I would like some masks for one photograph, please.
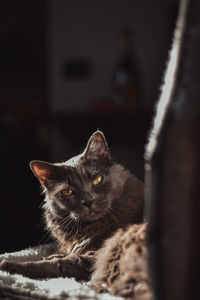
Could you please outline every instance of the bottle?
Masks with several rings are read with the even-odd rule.
[[[120,39],[120,56],[114,68],[113,81],[113,86],[115,91],[117,95],[117,99],[118,103],[125,112],[133,113],[137,113],[139,111],[141,91],[140,90],[140,81],[138,68],[137,63],[134,52],[133,43],[133,35],[131,30],[127,29],[122,32]]]

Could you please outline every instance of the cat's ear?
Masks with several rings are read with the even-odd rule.
[[[84,155],[86,159],[93,160],[103,159],[104,160],[109,160],[111,159],[110,152],[108,148],[106,140],[102,132],[100,131],[96,131],[90,138],[88,142],[87,146],[84,152]]]
[[[42,161],[36,160],[30,162],[30,167],[33,172],[35,175],[39,180],[42,185],[45,185],[45,182],[47,182],[52,179],[56,171],[57,168],[58,167],[50,163]]]

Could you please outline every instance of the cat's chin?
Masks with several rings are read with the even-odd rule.
[[[87,216],[85,216],[85,220],[83,221],[90,222],[91,222],[99,220],[104,217],[107,213],[106,211],[104,212],[101,211],[100,213],[100,211],[98,212],[94,210],[89,210]]]
[[[71,212],[70,215],[74,220],[80,220],[82,222],[92,222],[100,219],[106,215],[106,212],[102,213],[104,212],[98,212],[94,210],[90,209],[85,209],[80,212]]]

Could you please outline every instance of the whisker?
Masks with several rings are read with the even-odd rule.
[[[69,221],[64,229],[66,232],[72,223],[73,224],[74,219],[72,218],[71,217],[70,221]]]
[[[40,202],[39,208],[43,208],[42,207],[45,203],[44,199],[41,203]]]
[[[65,231],[69,228],[70,224],[74,223],[73,222],[73,218],[72,218],[69,220],[68,221],[65,225],[66,225],[64,229]]]
[[[74,230],[74,234],[77,233],[77,230],[78,226],[77,228],[78,224],[78,219],[76,219]]]
[[[77,229],[76,233],[79,233],[79,225],[80,221],[81,220],[77,219]]]
[[[78,220],[78,233],[82,232],[81,231],[81,222],[82,221]]]
[[[75,222],[70,232],[70,235],[74,234],[73,233],[74,227],[76,224],[76,220],[77,222],[76,218],[75,221],[73,218],[74,223]]]
[[[79,219],[77,219],[77,226],[76,233],[79,233]]]
[[[47,243],[52,236],[51,232],[50,232],[47,230],[41,239],[40,238],[39,245],[43,240],[45,244],[46,243]]]
[[[59,225],[65,225],[67,221],[71,219],[71,215],[68,215],[68,216],[64,218],[64,219],[59,222]]]

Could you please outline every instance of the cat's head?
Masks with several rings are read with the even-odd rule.
[[[83,153],[70,159],[63,163],[56,163],[52,164],[47,162],[39,161],[35,160],[30,163],[30,167],[39,180],[44,189],[46,196],[45,200],[48,208],[52,214],[58,217],[65,218],[68,214],[75,219],[77,219],[88,222],[98,219],[107,214],[112,202],[113,186],[111,171],[113,165],[105,137],[99,130],[91,136]]]

